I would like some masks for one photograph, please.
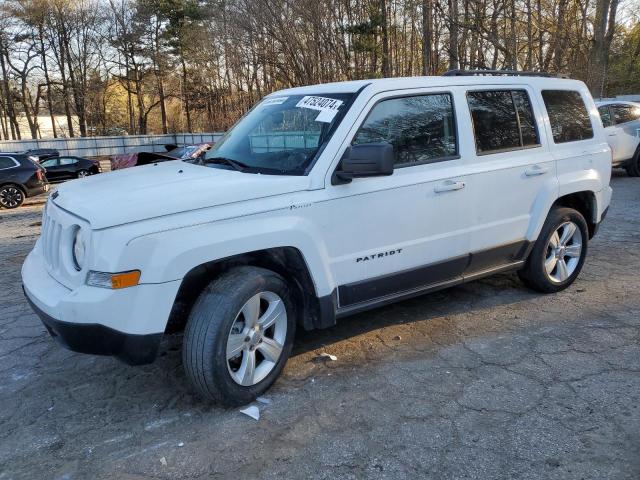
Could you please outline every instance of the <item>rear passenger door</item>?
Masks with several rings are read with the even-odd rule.
[[[620,145],[621,138],[622,138],[619,131],[620,129],[614,125],[613,119],[610,107],[610,105],[601,105],[598,109],[607,137],[607,141],[612,151],[612,159],[614,164],[620,163],[626,159]]]
[[[546,199],[557,194],[557,180],[554,160],[548,149],[544,133],[539,126],[543,124],[543,112],[530,86],[502,86],[467,89],[465,101],[473,133],[472,145],[467,160],[470,177],[469,184],[471,199],[470,205],[473,227],[471,234],[471,258],[466,277],[515,264],[524,259],[529,248],[531,217],[543,207]]]

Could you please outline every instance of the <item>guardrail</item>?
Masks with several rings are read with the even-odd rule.
[[[55,149],[59,151],[61,155],[68,155],[86,157],[95,157],[143,151],[164,152],[166,144],[174,144],[178,145],[208,142],[214,142],[221,138],[223,133],[215,132],[213,133],[192,133],[157,135],[137,135],[90,137],[1,141],[0,142],[0,152],[14,152],[40,148]]]

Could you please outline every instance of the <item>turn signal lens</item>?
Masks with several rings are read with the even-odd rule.
[[[114,289],[120,289],[134,286],[138,285],[141,273],[140,271],[136,270],[134,271],[126,272],[112,275],[111,280],[113,290]]]
[[[90,271],[87,277],[87,284],[91,286],[113,289],[122,289],[138,285],[141,273],[138,269],[133,271],[123,272],[114,274],[103,272]]]

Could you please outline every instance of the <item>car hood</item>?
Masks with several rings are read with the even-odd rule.
[[[60,186],[52,196],[56,205],[90,222],[93,229],[100,229],[177,213],[305,190],[309,185],[309,177],[299,176],[280,176],[246,173],[191,164],[181,161],[170,161],[106,173],[68,182]]]

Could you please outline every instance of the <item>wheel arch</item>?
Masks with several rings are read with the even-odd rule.
[[[203,289],[213,280],[231,269],[242,266],[252,266],[264,268],[275,272],[282,276],[292,287],[294,301],[297,312],[298,324],[306,330],[329,327],[335,323],[335,311],[325,298],[318,298],[316,291],[316,287],[308,265],[302,253],[297,247],[284,246],[253,251],[206,262],[196,266],[189,270],[182,280],[168,320],[165,332],[170,333],[180,331],[184,328],[192,307]]]
[[[591,191],[578,191],[561,196],[553,203],[552,208],[556,206],[571,208],[578,211],[586,220],[589,232],[589,239],[593,238],[596,230],[598,212],[597,205],[597,201],[595,193]]]

